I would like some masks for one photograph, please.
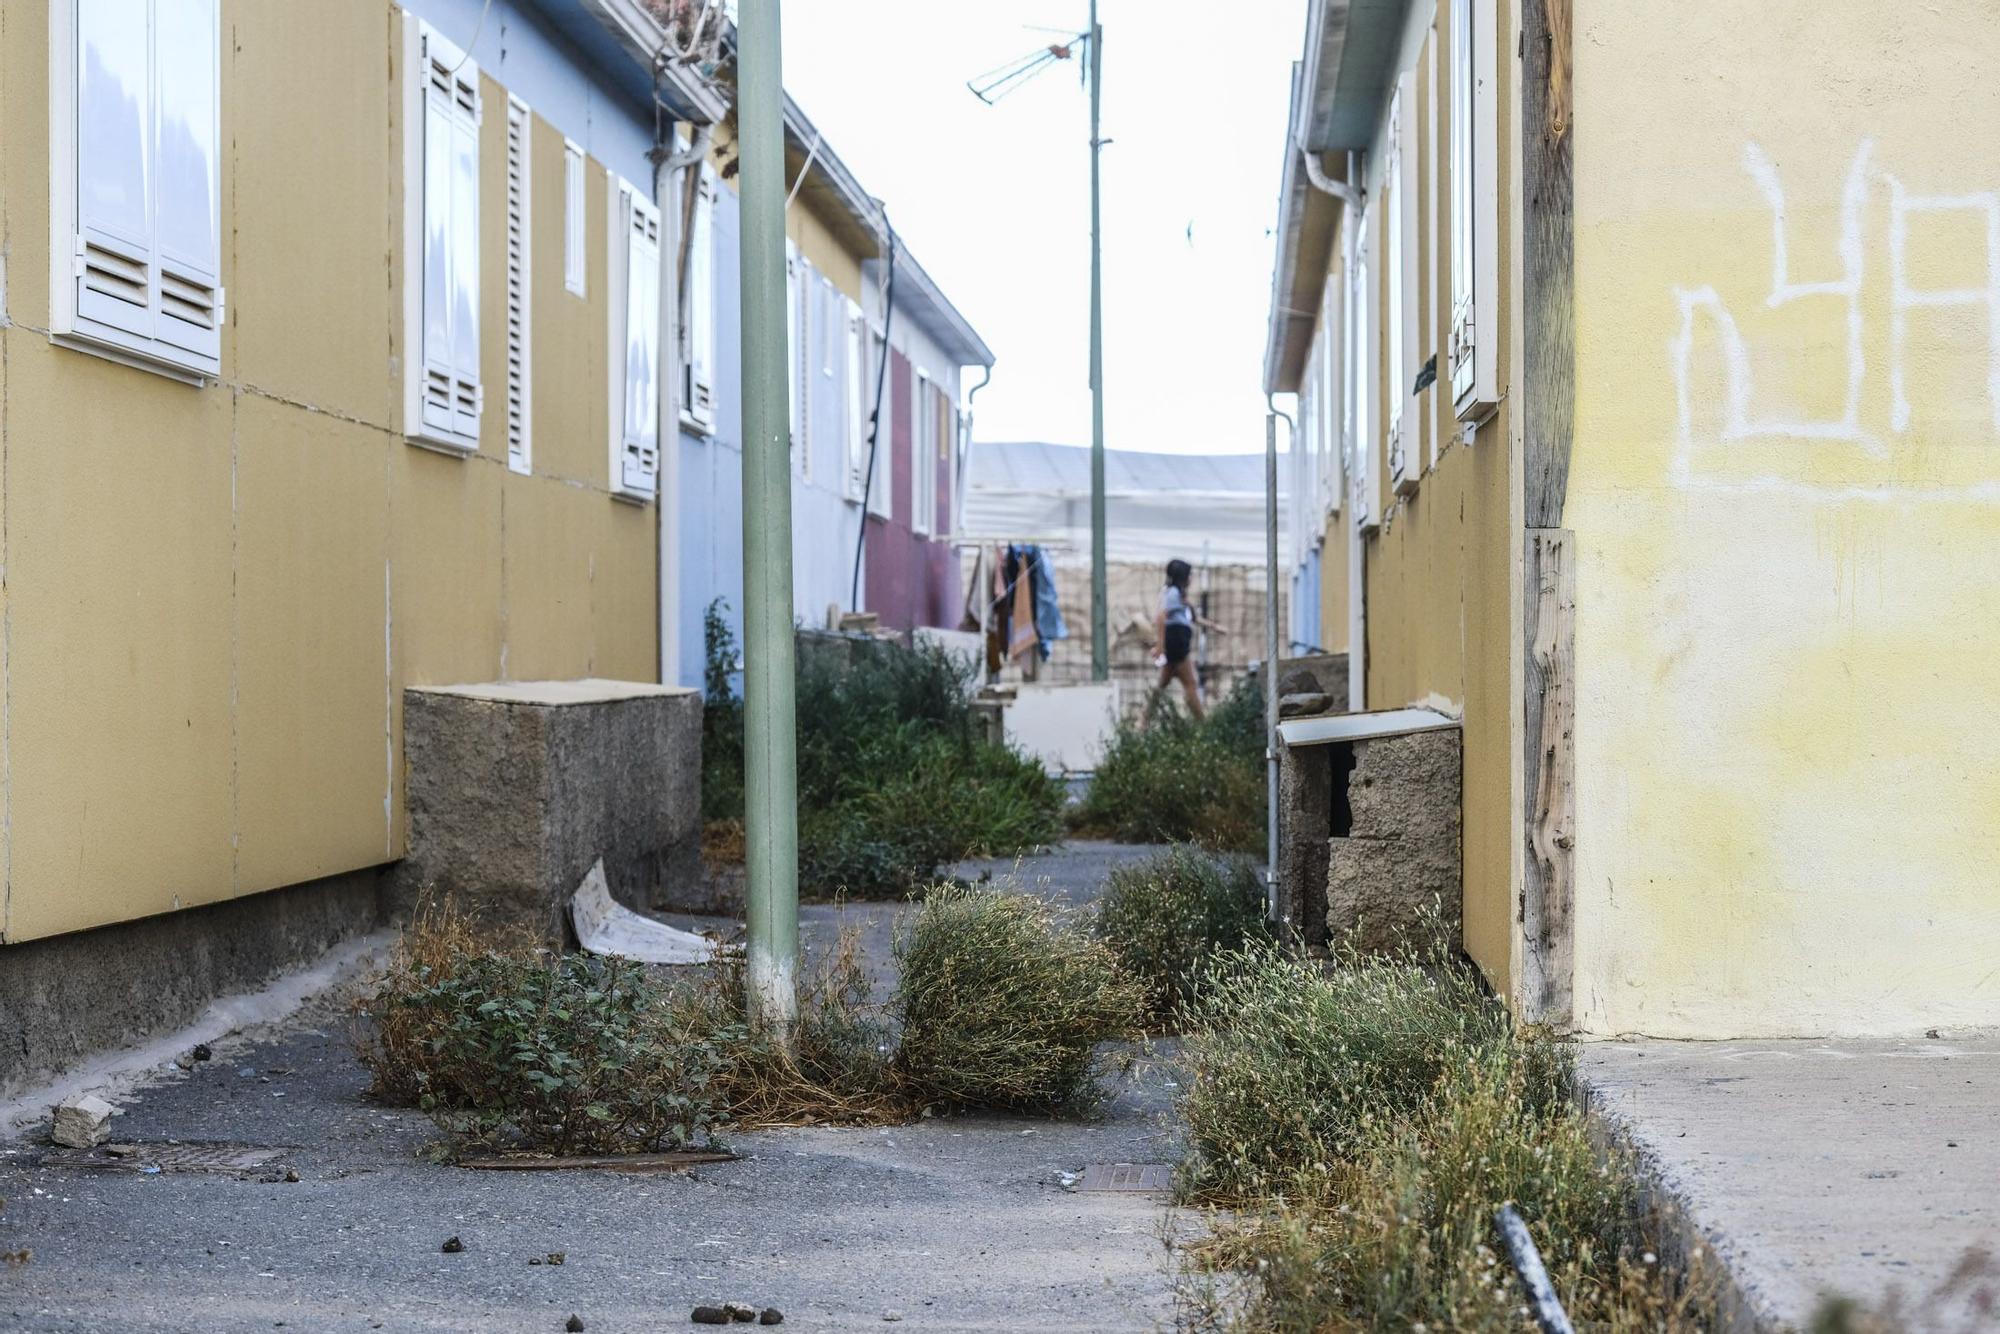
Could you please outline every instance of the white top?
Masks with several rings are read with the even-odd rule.
[[[1161,609],[1166,613],[1166,622],[1171,625],[1176,624],[1192,627],[1194,620],[1194,613],[1183,592],[1173,584],[1169,583],[1163,587],[1161,598]]]

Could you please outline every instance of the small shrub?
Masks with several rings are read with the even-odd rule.
[[[1193,1197],[1221,1202],[1319,1199],[1327,1193],[1332,1167],[1362,1149],[1372,1125],[1415,1109],[1444,1072],[1491,1049],[1506,1034],[1505,1014],[1483,998],[1464,969],[1423,967],[1409,960],[1359,960],[1345,967],[1326,968],[1267,949],[1223,959],[1211,986],[1185,1011],[1188,1037],[1184,1053],[1189,1077],[1180,1105],[1188,1126],[1189,1152],[1182,1166],[1181,1188]]]
[[[1165,697],[1154,699],[1145,726],[1121,723],[1097,769],[1075,819],[1080,828],[1130,842],[1188,842],[1228,851],[1254,851],[1264,838],[1266,789],[1261,692],[1254,680],[1245,679],[1204,721],[1196,722]]]
[[[1582,1329],[1695,1331],[1709,1322],[1709,1289],[1701,1273],[1676,1273],[1659,1264],[1639,1223],[1631,1166],[1597,1146],[1572,1096],[1573,1057],[1569,1047],[1535,1031],[1517,1031],[1460,964],[1356,958],[1328,971],[1267,953],[1253,956],[1192,1008],[1202,1022],[1188,1046],[1190,1079],[1182,1098],[1192,1148],[1182,1176],[1186,1190],[1237,1208],[1202,1249],[1202,1260],[1246,1274],[1242,1288],[1219,1298],[1212,1281],[1182,1282],[1188,1328],[1305,1331],[1354,1328],[1513,1331],[1525,1328],[1525,1300],[1493,1228],[1497,1206],[1512,1201],[1528,1224],[1570,1317]]]
[[[1147,985],[1147,1017],[1154,1023],[1168,1023],[1209,984],[1220,958],[1268,940],[1263,887],[1255,864],[1239,857],[1223,862],[1198,849],[1180,845],[1139,864],[1114,869],[1098,902],[1096,929],[1128,973]]]
[[[909,649],[891,643],[845,640],[814,646],[802,639],[796,676],[800,884],[807,896],[900,897],[928,885],[941,865],[964,857],[1023,853],[1061,838],[1064,789],[1035,762],[989,741],[970,701],[971,666],[935,644]],[[743,706],[731,689],[737,646],[716,603],[707,618],[709,708],[704,717],[704,815],[712,822],[742,816]]]
[[[429,906],[405,933],[390,967],[362,1007],[370,1026],[360,1054],[375,1078],[370,1092],[386,1101],[423,1107],[459,1146],[519,1148],[558,1152],[625,1152],[695,1142],[721,1126],[901,1122],[912,1112],[891,1062],[890,1029],[872,996],[853,933],[843,933],[831,948],[805,956],[799,974],[799,1015],[789,1048],[768,1041],[748,1028],[740,964],[680,973],[584,955],[559,956],[514,944],[472,927],[450,910]]]
[[[913,1098],[932,1104],[1045,1112],[1087,1111],[1102,1097],[1098,1043],[1134,1036],[1143,1004],[1143,987],[1125,976],[1105,944],[1060,922],[1049,903],[999,891],[940,887],[932,890],[895,942],[901,977],[892,1007],[902,1032],[897,1066]]]
[[[391,1070],[386,1050],[378,1047],[371,1065],[383,1091],[413,1090],[416,1102],[463,1142],[484,1146],[536,1148],[561,1154],[641,1151],[684,1146],[707,1138],[719,1111],[712,1084],[747,1033],[689,1028],[641,966],[626,960],[542,953],[507,954],[490,952],[453,954],[442,969],[423,965],[379,991],[371,1008],[379,1023],[400,1033],[399,1056],[410,1064]]]

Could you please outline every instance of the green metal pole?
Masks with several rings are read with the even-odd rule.
[[[1102,30],[1097,21],[1097,0],[1090,0],[1089,59],[1091,178],[1091,240],[1089,373],[1092,398],[1091,513],[1092,532],[1091,571],[1092,680],[1101,681],[1109,679],[1109,651],[1106,534],[1104,407],[1103,400],[1100,205],[1100,103]]]
[[[785,200],[779,0],[740,0],[738,34],[738,86],[743,477],[745,698],[745,785],[748,954],[746,976],[748,1014],[754,1026],[786,1036],[796,1013],[795,966],[798,933],[796,759],[785,249]]]

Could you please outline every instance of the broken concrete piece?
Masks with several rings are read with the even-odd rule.
[[[724,1309],[717,1306],[702,1305],[693,1307],[691,1314],[692,1323],[722,1325],[730,1323],[730,1317]]]
[[[107,1139],[110,1133],[110,1121],[116,1110],[112,1104],[93,1094],[81,1094],[70,1097],[52,1108],[51,1140],[58,1145],[79,1149],[91,1148]]]
[[[712,961],[718,953],[715,942],[643,916],[616,902],[611,896],[602,860],[594,863],[570,902],[570,913],[580,947],[594,954],[623,956],[640,962],[664,964],[700,964]]]
[[[1334,706],[1330,695],[1318,692],[1304,692],[1282,695],[1279,701],[1279,718],[1315,716],[1332,711]]]
[[[749,1322],[757,1319],[758,1311],[756,1307],[748,1303],[732,1301],[724,1304],[724,1311],[736,1322]]]

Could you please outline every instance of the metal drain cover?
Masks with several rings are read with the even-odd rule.
[[[39,1165],[91,1169],[201,1173],[238,1173],[259,1170],[294,1150],[289,1146],[263,1146],[231,1142],[170,1141],[153,1143],[115,1143],[88,1150],[44,1153]]]
[[[1075,1188],[1078,1192],[1165,1192],[1171,1189],[1172,1167],[1167,1164],[1118,1164],[1088,1164]]]

